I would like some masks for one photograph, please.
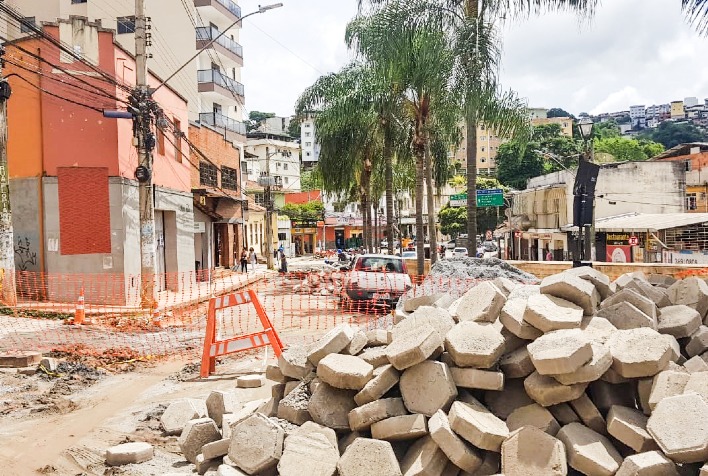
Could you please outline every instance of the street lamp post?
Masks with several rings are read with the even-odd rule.
[[[580,194],[580,208],[579,213],[582,218],[585,214],[586,207],[591,207],[592,211],[592,217],[589,223],[579,223],[580,249],[581,260],[592,260],[592,247],[594,240],[594,194],[588,193],[586,184],[581,184],[578,190],[575,191],[576,196]],[[592,162],[594,158],[594,144],[592,136],[594,122],[589,118],[580,121],[579,126],[580,132],[583,139],[585,148],[584,153],[581,158],[586,162]]]

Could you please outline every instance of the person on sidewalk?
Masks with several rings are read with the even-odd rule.
[[[288,272],[287,267],[287,260],[284,252],[280,252],[280,267],[279,272],[284,274]]]
[[[255,272],[257,261],[257,256],[255,251],[253,247],[252,246],[249,250],[249,260],[248,260],[252,266],[252,268]]]
[[[240,271],[246,272],[248,271],[247,266],[248,260],[247,262],[248,257],[247,253],[247,249],[248,248],[244,247],[241,254],[240,259]]]

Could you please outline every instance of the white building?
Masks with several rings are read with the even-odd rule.
[[[662,104],[660,105],[653,105],[646,108],[645,115],[648,118],[657,118],[665,116],[670,116],[671,112],[671,108],[670,104]]]
[[[282,135],[287,135],[290,122],[290,117],[275,116],[275,117],[265,119],[262,123],[258,129],[261,132]]]
[[[245,144],[246,130],[243,121],[245,88],[240,81],[243,62],[243,49],[239,42],[241,9],[235,0],[185,0],[182,4],[174,0],[151,0],[144,2],[148,19],[148,54],[148,68],[162,79],[170,76],[199,50],[221,33],[226,33],[189,63],[169,81],[170,85],[188,100],[189,118],[217,128],[241,150]],[[129,52],[135,52],[135,0],[6,0],[6,4],[20,12],[29,23],[55,22],[58,18],[67,19],[71,16],[85,17],[92,21],[100,21],[103,27],[116,30],[116,41]],[[12,26],[1,25],[11,40],[29,33]],[[72,44],[72,37],[60,38],[65,43]],[[182,130],[187,131],[187,124],[182,124]]]
[[[316,140],[316,131],[314,117],[308,114],[301,125],[301,136],[302,158],[303,167],[313,167],[318,161],[320,148]]]
[[[684,106],[687,107],[691,107],[695,106],[699,104],[697,97],[688,97],[684,98]]]
[[[637,127],[642,128],[646,127],[646,110],[645,105],[634,105],[630,107],[630,115],[632,127]]]
[[[286,192],[295,192],[301,190],[299,157],[300,153],[300,144],[287,136],[261,133],[250,133],[247,140],[246,151],[255,156],[244,159],[247,166],[246,173],[249,181],[258,182],[259,176],[264,175],[269,162],[270,170],[270,176],[274,178],[275,184]]]
[[[548,110],[544,108],[528,108],[528,111],[530,119],[543,119],[547,118],[547,116]]]

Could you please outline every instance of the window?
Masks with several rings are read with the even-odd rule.
[[[311,132],[305,132],[305,137],[311,137]]]
[[[481,149],[482,152],[486,151],[485,150],[485,146],[482,146]]]
[[[117,17],[117,33],[122,34],[135,33],[135,16],[129,16],[125,17]]]
[[[235,169],[223,166],[222,167],[222,177],[221,181],[223,189],[234,190],[238,190],[238,171]]]
[[[288,170],[288,165],[289,164],[285,163],[283,165],[283,170]]]
[[[309,157],[311,156],[311,152],[307,151],[309,152],[306,152],[306,156]]]
[[[687,193],[686,196],[686,209],[689,210],[697,210],[697,197],[696,193]]]
[[[155,128],[157,129],[156,146],[156,150],[158,155],[165,155],[165,137],[164,132],[159,128]]]
[[[21,20],[20,25],[20,32],[23,33],[30,33],[34,31],[34,27],[36,27],[36,17],[32,16],[33,17],[25,17]]]
[[[285,233],[278,233],[278,240],[281,241],[286,241],[287,237],[287,234]]]
[[[306,128],[311,128],[311,124],[309,123],[305,123],[304,126]]]
[[[175,148],[174,152],[175,156],[175,161],[182,164],[182,139],[183,141],[181,126],[181,122],[173,117],[174,130],[175,140],[174,145],[175,143]]]
[[[691,171],[692,169],[692,165],[690,160],[686,160],[685,163],[685,171]]]
[[[486,140],[486,136],[482,136],[481,135],[480,140],[484,140],[482,141]]]
[[[305,142],[305,146],[307,147],[311,147],[312,146],[312,142]]]
[[[486,158],[482,157],[481,160],[482,163],[486,163]]]
[[[71,0],[71,3],[74,4],[80,4],[87,3],[87,0]]]
[[[218,171],[217,167],[214,165],[200,160],[199,168],[200,180],[200,184],[210,186],[217,187],[218,185],[217,177]]]
[[[260,192],[258,192],[254,194],[254,199],[257,205],[263,205],[265,201],[264,198],[264,193]]]

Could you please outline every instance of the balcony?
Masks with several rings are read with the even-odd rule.
[[[244,102],[244,85],[223,74],[221,71],[212,69],[198,70],[198,91],[201,93],[212,93],[217,94],[228,100],[229,105],[237,105]],[[218,98],[214,98],[214,102],[224,103]]]
[[[213,27],[196,27],[196,46],[197,50],[202,50],[212,39],[219,37],[216,41],[210,45],[210,48],[223,55],[228,59],[236,63],[241,67],[243,64],[243,47],[238,43],[226,36],[217,37],[222,33],[217,29]]]
[[[223,115],[219,113],[200,113],[199,118],[200,122],[220,130],[225,130],[227,138],[231,138],[235,134],[241,136],[245,136],[247,131],[245,124]]]
[[[205,11],[212,10],[216,14],[220,14],[229,18],[233,22],[241,18],[241,7],[231,0],[194,0],[195,7],[209,7],[204,9]]]

